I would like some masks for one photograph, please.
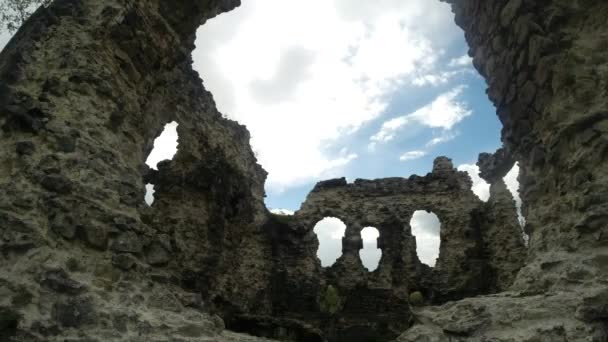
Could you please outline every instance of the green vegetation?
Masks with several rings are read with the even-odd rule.
[[[331,285],[328,286],[322,298],[321,297],[320,307],[321,311],[328,314],[333,315],[338,311],[341,305],[341,301],[337,289]]]
[[[421,292],[417,291],[413,292],[412,292],[409,297],[409,301],[410,305],[415,306],[422,306],[424,303],[424,298]]]

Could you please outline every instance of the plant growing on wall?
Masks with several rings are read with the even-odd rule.
[[[321,298],[320,303],[320,307],[321,311],[330,315],[334,315],[340,308],[341,304],[341,300],[337,289],[331,285],[328,285],[324,293]]]
[[[412,292],[409,297],[409,301],[410,305],[415,306],[422,306],[424,303],[424,298],[421,292],[417,291],[413,292]]]

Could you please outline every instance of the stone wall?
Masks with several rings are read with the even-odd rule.
[[[472,183],[467,173],[455,170],[449,158],[440,157],[435,160],[432,172],[423,177],[417,176],[371,180],[358,179],[349,185],[344,178],[320,182],[315,187],[295,215],[279,228],[275,241],[278,263],[274,269],[281,274],[281,282],[272,292],[286,294],[275,299],[274,315],[292,317],[322,328],[325,337],[332,341],[364,341],[368,338],[387,340],[409,327],[412,319],[408,303],[410,292],[422,291],[428,305],[501,290],[511,285],[517,271],[522,265],[526,253],[513,199],[504,185],[492,193],[491,199],[486,205],[471,190]],[[416,210],[432,211],[437,214],[441,222],[441,241],[440,252],[435,267],[431,268],[419,261],[416,250],[416,237],[412,235],[410,220]],[[332,267],[322,268],[317,257],[318,241],[313,230],[316,223],[326,217],[340,218],[346,225],[345,235],[342,240],[342,255]],[[369,226],[377,228],[380,234],[377,244],[382,253],[378,268],[370,273],[362,264],[359,253],[363,246],[360,230]],[[332,315],[323,315],[321,306],[324,292],[329,285],[336,288],[342,304]]]
[[[263,200],[264,173],[249,147],[249,134],[243,126],[223,118],[190,64],[196,29],[208,18],[239,5],[239,1],[77,1],[57,0],[47,9],[39,9],[17,33],[0,55],[0,252],[0,319],[1,341],[11,335],[16,341],[90,340],[134,341],[167,340],[236,340],[222,331],[222,320],[212,318],[215,297],[223,305],[262,306],[267,303],[264,283],[249,283],[242,280],[268,278],[269,268],[262,264],[270,250],[260,228],[266,216]],[[179,122],[179,151],[172,162],[162,164],[158,172],[149,171],[144,163],[155,138],[166,123]],[[157,200],[151,209],[144,204],[145,182],[155,183]]]
[[[608,341],[608,271],[608,246],[607,211],[608,185],[606,156],[608,149],[607,130],[608,51],[606,47],[608,31],[605,21],[608,5],[605,1],[449,0],[456,17],[456,23],[463,28],[477,69],[489,84],[487,93],[496,106],[498,115],[504,126],[502,136],[506,158],[519,161],[521,192],[527,232],[530,236],[529,251],[525,267],[519,272],[512,290],[499,296],[467,300],[418,313],[419,320],[426,323],[415,327],[401,337],[400,341],[417,341],[423,337],[443,342],[453,338],[465,340],[506,340],[509,336],[517,340]],[[500,165],[502,156],[492,161],[483,157],[479,164]],[[509,325],[501,322],[509,316]]]

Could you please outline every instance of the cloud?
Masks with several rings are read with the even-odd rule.
[[[466,87],[458,86],[449,91],[438,96],[435,100],[412,113],[392,119],[384,123],[379,131],[369,139],[373,143],[381,142],[385,143],[394,139],[397,133],[408,125],[413,123],[417,123],[427,127],[448,130],[468,116],[472,114],[465,103],[457,101],[458,96],[460,96]]]
[[[427,147],[431,147],[444,143],[448,142],[458,137],[459,133],[457,132],[444,131],[441,135],[431,139],[425,146]]]
[[[462,164],[456,168],[460,171],[464,171],[468,172],[471,179],[473,183],[472,187],[472,191],[484,202],[488,200],[490,195],[489,191],[490,185],[484,180],[479,176],[479,169],[477,165],[473,164]]]
[[[448,64],[449,67],[468,67],[472,66],[472,58],[466,54],[462,56],[457,58],[452,59]]]
[[[157,169],[157,163],[163,160],[172,159],[177,151],[178,141],[178,137],[177,128],[178,124],[175,121],[165,125],[163,132],[154,140],[154,147],[146,160],[146,164],[153,169]]]
[[[423,211],[416,211],[413,215],[410,224],[412,231],[412,235],[416,236],[417,253],[420,261],[430,266],[434,266],[439,255],[440,239],[440,222],[438,218],[434,213],[430,213]]]
[[[288,0],[248,0],[239,8],[208,21],[198,32],[197,49],[193,54],[195,68],[199,71],[208,90],[212,92],[220,111],[246,125],[252,135],[251,143],[262,165],[268,171],[267,192],[276,192],[324,177],[336,176],[357,157],[356,153],[331,153],[340,150],[340,141],[383,113],[397,89],[414,85],[419,75],[435,74],[444,48],[460,36],[453,29],[452,16],[449,6],[441,2],[382,0],[372,3],[360,0],[338,0],[330,2],[323,0],[298,1]]]
[[[301,47],[293,47],[284,52],[279,62],[275,75],[268,80],[256,79],[251,82],[251,93],[258,102],[265,104],[271,104],[283,101],[289,101],[296,91],[299,84],[307,80],[311,75],[310,67],[314,61],[315,56],[313,52]]]
[[[424,151],[418,150],[414,150],[416,151],[410,151],[405,153],[401,155],[399,159],[402,161],[408,161],[418,159],[426,155],[427,153]]]
[[[289,216],[294,215],[294,211],[287,209],[270,209],[269,211],[274,214],[278,215]]]

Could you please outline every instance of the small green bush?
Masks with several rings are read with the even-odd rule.
[[[329,285],[321,299],[320,303],[320,307],[321,311],[328,314],[333,315],[340,309],[341,301],[337,289],[331,285]]]
[[[413,292],[412,292],[409,297],[409,301],[410,305],[415,306],[422,306],[424,303],[424,298],[421,292],[417,291]]]

